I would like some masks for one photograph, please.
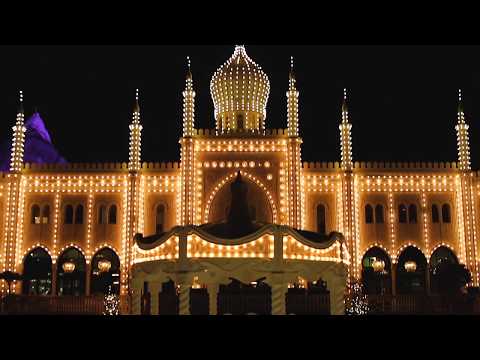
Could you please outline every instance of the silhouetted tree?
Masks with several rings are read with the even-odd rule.
[[[466,265],[452,263],[445,261],[441,261],[435,268],[433,274],[437,278],[438,286],[439,293],[445,295],[449,294],[452,295],[456,294],[460,294],[462,289],[470,282],[472,281],[472,277],[470,271],[464,266]]]

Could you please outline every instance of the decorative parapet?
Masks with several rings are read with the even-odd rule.
[[[230,134],[219,134],[217,135],[217,133],[216,129],[194,129],[194,136],[226,136],[227,137],[237,136],[241,137],[243,135],[241,132],[237,132]],[[288,129],[265,129],[265,133],[263,134],[259,134],[259,136],[288,136]],[[245,131],[244,135],[252,136],[252,133],[253,132]],[[254,133],[253,133],[254,136],[256,134]]]
[[[333,170],[340,169],[340,163],[338,162],[303,162],[303,169],[306,170]]]
[[[431,171],[454,172],[458,171],[457,162],[355,162],[354,165],[353,170],[357,172],[370,171],[379,171],[387,173],[392,172],[419,171]],[[303,171],[336,171],[341,170],[340,163],[338,162],[303,162]]]
[[[125,162],[118,162],[114,163],[58,163],[48,164],[24,163],[23,172],[101,172],[124,172],[128,171],[128,164]],[[141,168],[143,170],[180,170],[180,162],[143,162]],[[7,173],[2,173],[2,177],[5,177]]]
[[[402,170],[406,169],[410,170],[439,170],[437,169],[446,170],[457,170],[457,162],[354,162],[354,169],[374,169],[397,170]]]

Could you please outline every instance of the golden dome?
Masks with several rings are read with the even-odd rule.
[[[265,127],[264,123],[266,115],[266,106],[269,94],[270,86],[268,78],[259,65],[256,64],[247,54],[243,46],[236,46],[233,54],[214,74],[211,80],[210,86],[211,94],[214,104],[216,124],[217,130],[221,132],[242,131],[263,131]]]

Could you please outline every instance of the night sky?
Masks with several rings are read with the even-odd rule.
[[[473,167],[480,165],[480,130],[480,46],[275,46],[246,44],[246,51],[262,67],[270,79],[271,91],[267,109],[266,126],[270,128],[286,128],[286,95],[290,57],[294,56],[300,99],[300,131],[303,138],[303,161],[338,161],[340,108],[344,86],[349,89],[349,106],[353,138],[354,161],[456,161],[456,137],[455,130],[458,87],[463,88],[466,119],[469,124]],[[196,128],[214,128],[213,107],[209,91],[209,84],[212,74],[233,52],[235,44],[212,46],[0,46],[0,139],[9,141],[16,114],[19,88],[24,90],[26,118],[30,116],[36,106],[44,120],[57,149],[69,162],[95,162],[128,161],[128,131],[136,86],[140,89],[143,130],[143,161],[179,161],[179,141],[182,124],[182,92],[184,85],[187,54],[191,57],[196,99]]]

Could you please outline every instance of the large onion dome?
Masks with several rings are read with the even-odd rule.
[[[266,106],[268,99],[270,88],[268,77],[263,71],[247,54],[244,46],[236,46],[233,54],[214,74],[211,80],[210,86],[211,94],[214,104],[216,124],[217,131],[221,133],[242,132],[262,132],[265,128]]]

